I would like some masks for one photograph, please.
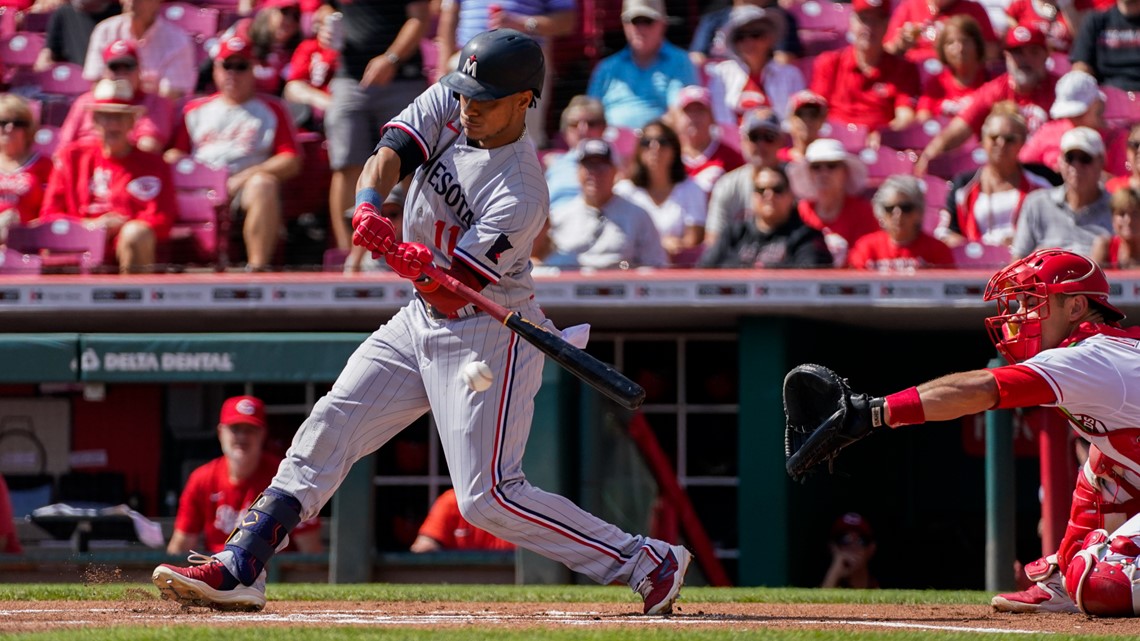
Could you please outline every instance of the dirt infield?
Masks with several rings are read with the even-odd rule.
[[[930,606],[803,604],[680,603],[674,616],[646,617],[634,614],[636,604],[552,604],[444,602],[306,602],[270,601],[263,612],[250,614],[222,613],[200,608],[184,609],[141,590],[122,601],[45,601],[0,603],[0,630],[7,632],[29,632],[89,627],[174,625],[211,626],[263,625],[268,626],[318,625],[427,627],[484,625],[519,629],[567,626],[638,626],[699,627],[745,629],[815,629],[963,631],[1006,633],[1060,632],[1074,634],[1140,635],[1140,619],[1103,619],[1067,614],[1016,615],[993,613],[988,606]]]

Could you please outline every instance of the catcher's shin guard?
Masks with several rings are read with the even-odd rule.
[[[1137,575],[1136,554],[1140,549],[1133,538],[1125,536],[1116,536],[1110,542],[1108,533],[1102,529],[1089,533],[1085,545],[1070,562],[1066,575],[1066,584],[1071,596],[1081,611],[1086,614],[1104,616],[1130,617],[1140,613],[1140,593],[1135,581],[1140,579]]]
[[[226,542],[225,549],[234,553],[238,580],[247,587],[253,583],[275,552],[285,545],[288,534],[300,521],[300,504],[295,497],[268,488],[251,505],[242,520],[231,533]]]
[[[1084,546],[1086,536],[1093,530],[1100,529],[1112,531],[1124,526],[1126,520],[1140,511],[1140,490],[1116,470],[1115,463],[1099,452],[1094,446],[1090,451],[1089,459],[1079,472],[1073,495],[1069,521],[1057,553],[1058,561],[1062,573],[1066,573],[1068,564]]]

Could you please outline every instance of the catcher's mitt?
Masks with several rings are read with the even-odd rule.
[[[831,463],[842,449],[866,436],[875,428],[884,425],[882,413],[883,399],[852,393],[846,381],[829,368],[814,364],[805,364],[792,369],[784,379],[783,398],[786,421],[785,441],[786,469],[790,476],[797,481],[804,479],[813,468],[826,461],[831,469]]]

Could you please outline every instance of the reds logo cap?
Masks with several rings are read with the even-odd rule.
[[[252,61],[254,57],[251,42],[246,38],[240,35],[236,35],[226,39],[219,44],[217,53],[214,59],[223,61],[234,57]]]
[[[264,403],[258,398],[251,396],[238,396],[227,399],[223,404],[220,414],[219,422],[224,425],[248,424],[264,429],[268,426],[265,417]]]
[[[1007,30],[1004,39],[1004,47],[1009,50],[1030,46],[1046,47],[1046,37],[1044,32],[1032,26],[1026,25],[1019,25]]]
[[[98,81],[92,90],[92,102],[88,104],[88,108],[92,111],[118,113],[139,113],[143,108],[134,102],[135,90],[127,79],[109,79],[105,78]]]
[[[889,3],[882,0],[853,0],[851,5],[852,9],[855,13],[863,13],[867,12],[880,14],[884,16],[889,15]]]
[[[105,64],[120,61],[138,62],[138,56],[137,47],[133,41],[119,39],[112,42],[103,51],[103,60]]]

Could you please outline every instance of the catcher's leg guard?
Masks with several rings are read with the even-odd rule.
[[[1102,529],[1091,532],[1086,539],[1086,544],[1072,559],[1066,573],[1066,582],[1073,599],[1082,612],[1093,615],[1122,617],[1140,614],[1140,592],[1132,580],[1137,573],[1135,552],[1140,551],[1134,539],[1126,536],[1116,536],[1110,541],[1108,533]]]
[[[1083,548],[1086,535],[1094,529],[1104,529],[1111,532],[1122,527],[1127,519],[1140,512],[1140,489],[1133,485],[1112,460],[1102,454],[1097,447],[1091,447],[1088,461],[1081,469],[1073,494],[1071,512],[1067,529],[1058,550],[1058,562],[1062,572],[1066,572],[1068,562]]]
[[[1020,592],[994,595],[990,603],[995,611],[1019,613],[1050,612],[1078,612],[1077,608],[1065,590],[1063,576],[1057,566],[1057,555],[1051,555],[1034,561],[1025,567],[1026,576],[1037,583],[1028,589]]]
[[[283,492],[269,488],[252,503],[245,516],[226,541],[225,550],[234,553],[234,563],[238,580],[246,586],[251,585],[260,574],[269,560],[277,550],[285,546],[288,534],[300,521],[301,506],[297,499]]]

